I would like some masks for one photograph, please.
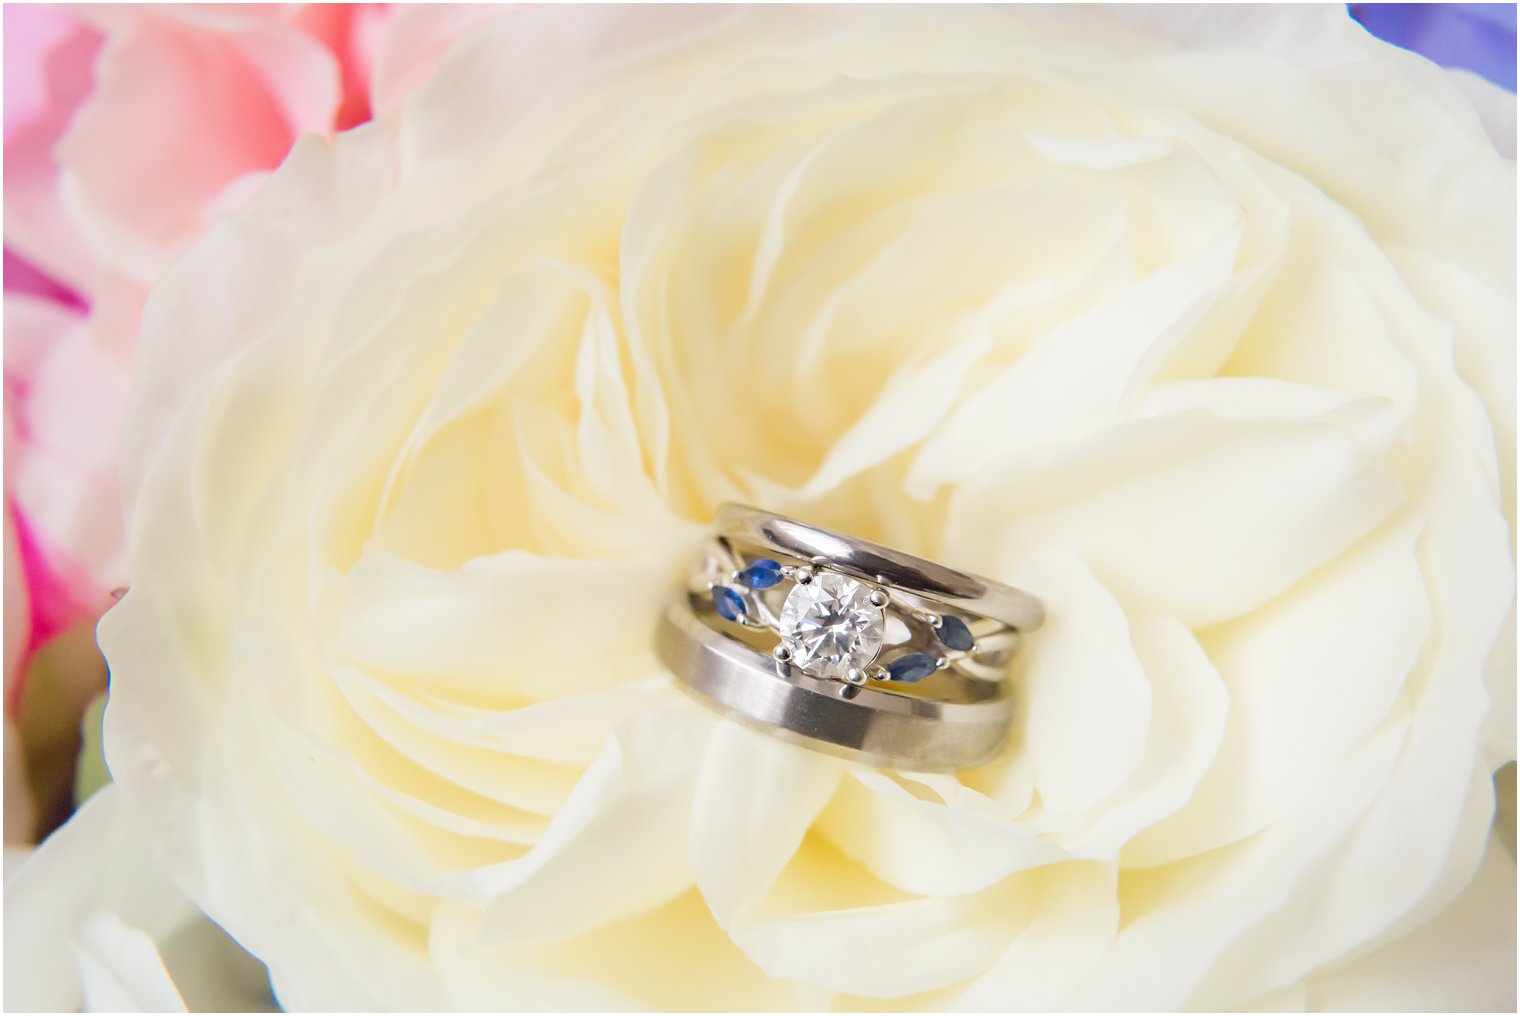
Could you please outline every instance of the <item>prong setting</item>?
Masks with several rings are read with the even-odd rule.
[[[957,668],[963,658],[969,667],[985,645],[974,640],[966,619],[956,611],[939,612],[934,600],[900,592],[884,574],[862,579],[832,568],[827,560],[818,558],[790,563],[731,549],[726,561],[707,573],[712,579],[703,583],[720,617],[741,628],[774,630],[781,637],[770,651],[777,675],[787,680],[798,674],[834,681],[855,691],[874,681],[895,687],[920,681],[940,671]],[[886,614],[898,625],[891,644],[882,643]],[[867,640],[863,645],[849,638],[853,624]],[[765,591],[787,579],[794,585],[771,594]],[[996,631],[989,645],[1000,645]],[[804,611],[810,614],[809,622],[799,620]]]

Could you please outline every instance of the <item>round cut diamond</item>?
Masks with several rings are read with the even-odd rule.
[[[855,580],[830,572],[820,572],[808,583],[799,583],[789,592],[781,613],[779,628],[783,644],[791,651],[791,662],[805,673],[818,678],[844,680],[851,668],[865,669],[878,655],[883,641],[885,622],[882,608],[870,603],[871,588]]]

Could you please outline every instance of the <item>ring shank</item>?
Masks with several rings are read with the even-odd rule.
[[[1038,599],[1002,583],[963,572],[859,538],[847,537],[789,518],[731,502],[721,507],[717,516],[717,533],[732,540],[748,543],[803,560],[826,558],[829,567],[872,582],[878,580],[971,613],[999,620],[1021,631],[1032,631],[1044,623],[1044,608]]]
[[[1002,682],[966,682],[961,700],[946,701],[862,688],[851,698],[842,697],[838,682],[815,680],[804,675],[780,676],[768,656],[712,628],[696,614],[688,596],[676,596],[659,622],[655,650],[682,686],[727,717],[766,733],[815,750],[876,765],[921,771],[948,771],[984,762],[996,754],[1006,738],[1014,708],[1008,687]]]

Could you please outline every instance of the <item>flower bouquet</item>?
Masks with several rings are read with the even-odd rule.
[[[1512,93],[1373,38],[1340,7],[357,7],[6,8],[6,1009],[587,1010],[1513,1009],[1514,983],[1516,104]]]

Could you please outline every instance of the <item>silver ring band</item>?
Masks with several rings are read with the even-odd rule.
[[[1014,712],[1008,682],[977,681],[945,675],[936,676],[953,687],[953,700],[905,695],[866,686],[851,698],[840,697],[838,683],[795,672],[785,677],[777,673],[768,654],[721,633],[698,616],[688,593],[679,594],[659,621],[655,650],[683,688],[726,716],[756,730],[825,753],[877,765],[917,771],[949,771],[983,762],[995,755],[1004,742]]]
[[[898,588],[930,598],[971,613],[999,620],[1019,631],[1032,631],[1044,624],[1044,609],[1039,600],[1015,588],[858,538],[844,536],[799,521],[748,506],[729,503],[720,508],[715,526],[719,535],[764,547],[782,554],[807,560],[826,558],[831,568],[869,580],[881,580]]]

